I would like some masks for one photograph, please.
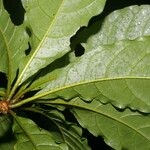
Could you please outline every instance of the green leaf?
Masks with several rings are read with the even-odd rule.
[[[7,134],[3,135],[5,136],[0,137],[0,150],[14,150],[14,146],[16,142],[16,140],[12,133],[12,131],[10,128],[8,132],[7,130]]]
[[[5,88],[0,88],[0,96],[3,97],[5,96]]]
[[[66,150],[68,149],[66,145],[64,144],[56,144],[56,143],[53,138],[51,134],[47,131],[43,129],[42,129],[35,124],[32,120],[26,118],[20,117],[13,115],[15,117],[15,121],[13,127],[14,134],[16,135],[17,141],[16,145],[15,146],[15,150],[20,150],[20,149],[24,150],[28,149],[39,150],[50,150],[48,149],[55,150]]]
[[[43,88],[37,95],[31,98],[25,100],[20,103],[16,104],[16,106],[37,99],[41,97],[51,99],[55,98],[60,97],[64,99],[70,99],[76,97],[80,97],[81,99],[88,100],[97,99],[104,103],[110,102],[114,105],[120,108],[124,108],[129,107],[134,110],[138,110],[144,112],[150,112],[150,102],[149,100],[150,94],[149,90],[150,86],[150,66],[149,62],[150,56],[150,37],[142,35],[149,29],[145,28],[149,23],[149,19],[144,26],[136,22],[141,22],[148,16],[146,12],[150,12],[150,6],[133,6],[125,9],[116,11],[111,14],[106,20],[113,20],[115,14],[117,17],[117,19],[123,18],[122,12],[126,11],[126,14],[133,11],[132,16],[131,14],[132,22],[128,22],[128,30],[132,28],[136,28],[140,29],[144,32],[139,35],[135,35],[133,39],[127,38],[128,39],[123,39],[119,37],[115,38],[116,42],[111,39],[106,43],[107,40],[102,41],[101,37],[102,35],[101,31],[89,38],[88,42],[84,46],[86,50],[85,54],[79,58],[77,58],[66,67],[61,69],[56,70],[52,73],[48,74],[47,78],[56,74],[58,78],[48,83],[41,85],[35,87],[34,90],[41,88]],[[38,85],[37,82],[41,83],[46,77],[43,77],[36,81],[35,84]],[[135,10],[140,10],[144,13],[137,14]],[[120,23],[123,27],[126,19],[121,22]],[[34,82],[29,89],[33,86],[34,87]],[[130,18],[130,15],[127,17]],[[121,35],[121,32],[118,27]],[[116,22],[114,19],[114,23]],[[111,24],[113,25],[113,21]],[[120,33],[116,33],[116,35]]]
[[[111,104],[107,104],[105,105],[96,100],[94,100],[90,103],[86,103],[81,100],[80,101],[79,97],[68,102],[62,100],[48,101],[47,103],[56,105],[62,105],[67,106],[72,108],[72,111],[82,127],[87,129],[95,136],[102,136],[107,144],[114,148],[115,149],[120,150],[124,149],[133,150],[133,149],[140,150],[149,150],[150,144],[150,116],[148,115],[143,115],[137,112],[129,111],[131,110],[127,109],[123,111],[119,111],[114,108]]]
[[[60,133],[63,138],[62,140],[66,143],[67,143],[67,144],[69,148],[69,150],[88,150],[90,149],[88,145],[86,140],[82,137],[82,132],[81,127],[80,129],[77,125],[73,124],[75,125],[71,124],[73,125],[70,124],[70,125],[61,124],[56,122],[58,127],[59,127],[61,133]]]
[[[38,113],[46,117],[46,123],[49,128],[49,132],[53,135],[53,137],[57,143],[66,143],[68,146],[69,150],[89,150],[89,147],[86,140],[82,136],[82,129],[79,127],[74,123],[67,122],[61,112],[59,112],[56,110],[51,110],[45,111],[45,110],[29,108],[25,110],[33,111],[34,113]]]
[[[35,73],[40,69],[46,66],[58,58],[62,56],[70,50],[70,39],[73,34],[82,26],[86,25],[91,17],[100,13],[103,9],[106,0],[90,0],[84,1],[80,0],[78,1],[70,0],[72,1],[64,0],[57,0],[55,1],[51,0],[47,1],[45,0],[39,1],[35,0],[31,1],[24,0],[22,2],[26,11],[25,21],[27,28],[28,32],[31,36],[30,40],[31,48],[31,53],[22,62],[19,69],[19,74],[18,79],[15,85],[11,95],[11,97],[17,86],[27,79],[29,77]]]
[[[85,43],[88,41],[88,44],[85,45],[88,46],[88,50],[87,48],[86,51],[91,49],[92,48],[100,45],[100,42],[102,45],[107,44],[111,44],[124,39],[133,40],[137,38],[150,35],[150,30],[149,25],[150,27],[150,21],[148,16],[150,12],[149,7],[149,5],[141,5],[140,7],[138,6],[134,6],[126,7],[126,8],[115,11],[109,15],[105,18],[101,17],[99,21],[95,21],[92,25],[87,28],[85,28],[79,32],[77,34],[73,41],[72,46],[74,47],[79,43]],[[87,39],[91,37],[90,36],[94,36],[89,40]]]
[[[73,63],[69,65],[59,73],[59,79],[55,80],[43,85],[43,89],[35,96],[22,101],[15,106],[43,97],[46,96],[45,99],[50,99],[54,98],[61,97],[65,99],[70,99],[78,96],[85,100],[99,99],[101,102],[105,103],[110,102],[117,107],[122,108],[129,107],[136,110],[137,109],[143,112],[150,112],[150,103],[149,99],[150,95],[149,89],[150,87],[150,83],[149,76],[150,72],[149,68],[150,68],[148,61],[149,61],[150,45],[150,38],[149,37],[138,40],[131,41],[121,41],[116,43],[112,45],[107,45],[102,47],[98,47],[97,49],[90,51]]]
[[[10,116],[6,115],[0,115],[0,138],[2,138],[8,131],[11,127],[11,121]]]
[[[10,19],[8,14],[4,8],[3,3],[3,1],[1,0],[0,3],[0,44],[0,62],[1,60],[0,67],[0,71],[6,73],[8,78],[8,90],[10,90],[10,86],[16,75],[18,67],[18,65],[22,59],[25,55],[25,52],[24,52],[28,47],[28,41],[27,43],[28,37],[23,26],[14,26]]]
[[[0,143],[0,149],[3,150],[14,150],[14,147],[15,141],[7,141],[9,142],[4,143],[6,142],[2,143]]]

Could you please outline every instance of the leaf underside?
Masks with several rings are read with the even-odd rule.
[[[104,103],[110,102],[114,105],[119,108],[124,108],[129,107],[134,110],[138,110],[142,112],[148,113],[150,112],[149,89],[150,85],[149,83],[150,67],[149,63],[150,55],[150,47],[149,26],[150,22],[147,15],[150,11],[150,6],[146,5],[141,6],[134,6],[130,7],[120,10],[115,11],[106,18],[104,23],[98,33],[90,37],[87,42],[83,44],[86,51],[84,55],[80,57],[75,59],[67,66],[60,69],[55,70],[51,73],[49,73],[45,76],[40,78],[33,83],[30,88],[36,90],[43,89],[37,93],[35,97],[36,98],[44,97],[46,99],[51,99],[55,98],[60,97],[64,99],[70,99],[75,97],[79,97],[85,100],[97,99]],[[57,76],[57,78],[45,83],[51,76]],[[107,32],[108,26],[110,31],[112,30],[112,37],[111,33]],[[135,27],[138,32],[139,33],[135,32]],[[115,20],[121,20],[119,22]],[[144,20],[146,22],[143,24]],[[92,27],[89,29],[92,30]]]
[[[26,1],[22,1],[24,7],[26,11],[25,22],[27,28],[30,32],[30,37],[31,53],[20,63],[18,79],[15,86],[20,84],[35,73],[40,69],[47,66],[55,60],[62,56],[70,50],[70,37],[75,34],[78,29],[82,26],[88,25],[88,20],[92,17],[102,12],[106,0],[94,0],[80,1],[82,0],[76,1],[60,0],[52,1],[54,0],[44,1],[35,1],[37,0],[30,1],[24,0]],[[52,9],[48,9],[50,5]]]
[[[11,84],[16,76],[18,67],[18,65],[20,62],[25,56],[25,51],[28,47],[28,36],[23,26],[22,25],[18,27],[13,24],[7,12],[4,8],[3,3],[3,1],[1,0],[0,3],[0,42],[1,40],[0,49],[0,61],[1,59],[0,67],[0,71],[6,73],[8,78],[8,85],[7,90],[10,90],[11,86]]]
[[[18,97],[19,101],[15,104],[11,104],[10,107],[14,108],[35,100],[41,100],[34,103],[42,103],[56,107],[62,106],[69,107],[79,123],[81,127],[85,128],[95,136],[102,136],[107,144],[118,150],[126,149],[133,150],[149,150],[150,146],[150,103],[149,99],[150,95],[149,89],[150,89],[150,19],[149,20],[150,9],[150,5],[133,6],[112,12],[104,20],[100,20],[94,23],[77,34],[75,43],[81,43],[86,52],[80,57],[75,57],[74,53],[70,49],[70,39],[77,31],[82,26],[87,26],[90,18],[101,13],[105,4],[105,0],[90,0],[84,1],[80,0],[76,1],[72,0],[41,1],[35,0],[30,1],[25,0],[21,1],[26,12],[23,25],[19,26],[15,26],[11,21],[8,14],[3,6],[3,2],[0,0],[0,59],[2,63],[0,63],[0,72],[7,74],[8,83],[6,93],[4,89],[0,89],[0,100],[4,97],[9,99]],[[57,111],[48,112],[43,111],[42,115],[46,116],[55,126],[58,130],[46,130],[39,127],[31,120],[26,118],[17,116],[11,112],[14,118],[13,129],[15,136],[10,138],[10,143],[6,142],[0,142],[0,149],[17,150],[26,150],[27,147],[34,150],[80,150],[89,149],[87,142],[82,136],[81,128],[76,125],[67,122],[62,114]],[[7,116],[0,115],[0,139],[4,137],[10,129],[11,123],[11,119]],[[22,100],[19,99],[27,92],[39,90],[33,97],[26,98]],[[28,48],[32,48],[28,55],[25,52]],[[55,68],[53,64],[63,63]],[[12,84],[16,76],[15,84]],[[64,56],[67,56],[64,62]],[[94,34],[90,34],[92,30]]]
[[[66,121],[64,116],[59,112],[55,110],[47,110],[47,111],[43,109],[44,110],[40,109],[29,108],[27,110],[35,112],[37,114],[35,115],[40,114],[45,117],[46,117],[45,124],[47,125],[47,129],[53,136],[54,140],[58,143],[66,143],[68,147],[69,150],[88,150],[90,149],[87,143],[87,141],[86,139],[82,137],[82,130],[77,124],[68,122]]]
[[[119,111],[114,108],[111,104],[107,104],[105,105],[96,100],[94,100],[90,103],[83,102],[81,99],[77,98],[74,99],[68,102],[61,100],[58,99],[53,101],[49,101],[46,103],[57,105],[61,105],[70,107],[72,112],[82,127],[87,129],[95,136],[102,136],[107,144],[114,148],[115,149],[119,150],[126,149],[133,150],[131,149],[142,150],[148,150],[150,146],[150,119],[149,115],[143,115],[137,112],[134,112],[128,109],[124,111]]]
[[[32,120],[26,118],[15,116],[15,122],[13,126],[13,130],[15,135],[16,135],[17,141],[14,148],[16,150],[21,150],[19,149],[26,150],[27,147],[34,150],[50,150],[48,149],[57,150],[66,150],[68,149],[66,145],[64,144],[56,144],[51,134],[47,131],[43,129],[42,129],[35,124]]]
[[[9,116],[1,115],[0,116],[0,138],[2,138],[7,132],[11,127],[11,122],[12,124],[10,117]]]

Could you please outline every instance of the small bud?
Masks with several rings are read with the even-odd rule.
[[[4,100],[3,100],[1,101],[0,102],[0,113],[5,114],[7,114],[9,110],[9,105],[8,101]]]

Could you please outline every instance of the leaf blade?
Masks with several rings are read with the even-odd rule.
[[[17,73],[18,65],[22,59],[25,55],[24,49],[25,51],[28,47],[28,37],[23,26],[18,26],[20,27],[14,26],[14,25],[11,21],[8,14],[4,8],[3,3],[4,2],[0,1],[0,39],[1,43],[0,50],[0,57],[1,61],[0,66],[0,71],[6,73],[8,78],[8,83],[7,94],[8,94],[11,87],[11,85]]]
[[[51,99],[59,97],[66,99],[70,99],[78,96],[85,100],[89,100],[95,98],[94,95],[97,95],[97,97],[100,101],[105,103],[110,102],[117,107],[121,108],[130,107],[131,109],[149,113],[150,111],[150,104],[148,99],[149,95],[148,89],[149,87],[149,81],[150,67],[148,62],[149,60],[150,45],[149,44],[149,34],[148,25],[150,24],[149,19],[146,23],[146,28],[142,27],[145,25],[138,24],[139,20],[141,22],[148,19],[149,8],[148,4],[143,6],[134,6],[130,7],[120,10],[115,11],[107,17],[102,29],[96,34],[91,36],[86,44],[84,45],[86,52],[84,55],[79,58],[74,59],[69,65],[61,69],[59,69],[36,81],[35,83],[43,81],[53,75],[58,75],[57,79],[48,83],[41,85],[34,89],[42,89],[34,98],[25,100],[27,102],[43,97],[45,98]],[[111,34],[106,32],[108,27],[113,28],[115,23],[115,30],[111,38]],[[129,18],[128,24],[126,28],[122,31],[121,29],[127,18]],[[126,35],[125,31],[130,29],[131,24],[132,33]],[[135,28],[139,30],[138,34],[134,34]],[[91,84],[97,81],[97,86]],[[115,16],[119,20],[116,24]],[[141,15],[135,13],[140,11]],[[118,35],[120,34],[124,35],[123,37]],[[123,18],[122,22],[118,22]],[[130,15],[127,14],[132,14],[130,19]],[[111,27],[109,25],[111,21]],[[110,82],[105,80],[111,80]],[[120,32],[118,33],[117,28]],[[101,82],[103,79],[103,83]],[[85,86],[83,85],[85,82]],[[32,84],[30,88],[32,88]]]
[[[115,109],[111,104],[107,104],[105,105],[96,100],[94,100],[90,103],[83,102],[83,101],[78,98],[76,98],[68,102],[59,99],[52,101],[48,101],[47,104],[62,105],[67,107],[72,107],[71,110],[82,127],[87,129],[95,136],[103,136],[103,139],[104,137],[106,143],[115,149],[121,150],[122,148],[129,149],[135,149],[140,150],[145,149],[149,150],[150,140],[150,129],[149,122],[150,120],[149,115],[147,116],[141,114],[137,112],[133,112],[128,109],[129,110],[121,111],[121,112]]]
[[[7,133],[11,126],[12,121],[10,117],[11,116],[5,115],[0,115],[0,138],[1,138]]]
[[[87,141],[86,139],[82,137],[82,130],[77,124],[70,122],[66,121],[64,115],[60,112],[56,110],[50,109],[44,110],[41,108],[25,108],[26,111],[30,111],[35,113],[38,114],[43,115],[41,116],[46,118],[43,120],[43,123],[45,119],[47,120],[47,124],[46,127],[48,131],[52,134],[54,138],[57,143],[66,143],[68,146],[69,150],[75,150],[73,149],[80,150],[88,150],[90,149],[87,143]]]
[[[105,0],[101,1],[97,0],[96,1],[90,0],[85,2],[79,1],[78,2],[72,1],[59,0],[56,2],[51,1],[47,2],[50,4],[45,6],[45,1],[40,2],[33,1],[31,2],[27,1],[23,1],[24,6],[27,12],[26,19],[27,24],[31,26],[34,38],[30,40],[33,47],[33,54],[28,58],[27,63],[24,68],[21,72],[20,76],[17,83],[21,83],[26,79],[33,74],[38,70],[44,66],[48,65],[50,63],[54,60],[62,56],[67,52],[69,51],[69,40],[72,35],[76,32],[79,27],[83,25],[87,25],[87,21],[93,16],[101,12],[104,6],[105,2]],[[43,14],[43,11],[47,13],[47,16],[46,14],[44,20],[48,25],[42,30],[47,30],[45,31],[40,31],[39,33],[36,31],[42,23],[37,23],[36,21],[37,17],[41,18],[42,20],[43,15],[39,14],[42,12]],[[71,15],[71,9],[73,7],[82,11],[83,11],[80,15],[78,12],[78,17],[74,14]],[[48,11],[48,6],[52,5],[53,10],[52,12]],[[43,51],[43,48],[49,49],[52,51],[50,52]],[[46,45],[47,41],[51,43],[50,48],[47,44],[48,47],[46,48]],[[71,23],[73,18],[74,18],[75,24],[72,23],[68,24],[70,21]],[[99,4],[100,8],[99,9],[95,6]],[[39,10],[34,9],[32,8],[38,7]],[[41,37],[36,35],[40,33]],[[38,37],[40,39],[38,43],[37,41]],[[32,10],[33,14],[30,12]],[[72,13],[75,13],[74,10]],[[63,20],[66,19],[66,21]],[[47,18],[49,17],[50,19]],[[60,46],[55,46],[58,45]],[[49,59],[46,58],[48,57]],[[43,63],[42,61],[43,58]]]
[[[117,107],[124,109],[123,108],[129,107],[134,110],[138,110],[146,113],[150,112],[149,92],[148,90],[150,85],[149,82],[149,55],[150,51],[149,36],[141,40],[137,39],[132,41],[121,41],[114,44],[99,47],[92,51],[87,52],[84,56],[79,58],[74,62],[62,69],[54,71],[54,74],[58,74],[58,78],[45,84],[41,85],[34,90],[42,88],[36,95],[21,102],[17,104],[18,106],[27,102],[29,102],[39,98],[49,99],[53,99],[59,97],[67,100],[71,99],[75,97],[79,97],[85,100],[89,101],[96,98],[100,100],[101,102],[106,103],[110,102]],[[48,74],[48,78],[50,76],[53,74]],[[36,82],[41,82],[40,79]],[[118,54],[120,55],[118,58]],[[113,63],[110,65],[108,64]]]
[[[22,149],[26,149],[27,147],[31,149],[38,150],[46,149],[45,150],[50,148],[53,149],[61,150],[63,149],[67,149],[66,145],[60,145],[56,144],[52,137],[50,133],[45,130],[39,128],[34,122],[29,119],[23,118],[24,117],[19,117],[15,116],[15,118],[17,121],[18,122],[13,125],[13,130],[15,134],[16,135],[18,140],[15,146],[15,150],[22,148]]]
[[[6,142],[3,138],[2,142],[0,142],[0,149],[3,150],[14,150],[14,146],[16,142],[16,139],[14,137],[10,137],[10,135],[4,138],[8,138],[6,140]]]

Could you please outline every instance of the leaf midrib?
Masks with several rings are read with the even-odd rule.
[[[136,132],[140,135],[144,137],[149,143],[150,141],[150,139],[149,139],[143,134],[136,129],[124,122],[118,119],[118,121],[116,116],[116,118],[109,115],[105,113],[100,111],[100,112],[91,108],[85,107],[86,106],[81,106],[74,104],[70,104],[67,102],[61,102],[63,103],[59,102],[59,99],[57,103],[57,100],[53,100],[55,101],[49,101],[49,104],[60,105],[72,106],[76,108],[79,108],[83,110],[83,109],[89,111],[96,113],[97,113],[106,117],[107,118],[109,118],[113,120],[122,124],[123,124]],[[47,101],[46,103],[48,103]]]
[[[59,125],[59,123],[51,118],[50,116],[43,112],[42,112],[39,110],[32,108],[25,108],[24,110],[30,111],[41,114],[42,115],[51,120],[58,128],[63,138],[63,139],[68,145],[73,146],[69,144],[71,143],[68,143],[68,142],[64,134],[66,134],[66,132],[70,135],[71,135],[75,138],[73,138],[70,136],[67,137],[69,138],[74,142],[72,143],[76,144],[75,140],[77,140],[80,144],[81,145],[82,144],[79,139],[78,139],[73,135],[75,134],[71,134],[69,131],[68,133],[68,129],[67,131],[63,126]]]
[[[7,43],[7,41],[4,35],[4,33],[3,33],[1,28],[0,27],[0,31],[4,41],[7,51],[8,67],[8,77],[7,75],[8,79],[7,91],[7,95],[9,93],[11,86],[11,78],[12,80],[11,72],[12,64],[10,60],[12,60],[10,58],[11,54],[10,53],[11,51]]]
[[[23,131],[25,134],[28,139],[29,137],[30,142],[31,142],[35,149],[35,150],[39,150],[38,149],[35,142],[34,141],[30,135],[30,133],[29,135],[27,131],[26,133],[26,128],[25,130],[22,124],[19,120],[15,115],[14,113],[13,115],[16,121],[19,126]],[[20,132],[20,134],[21,134],[21,133]]]
[[[11,108],[15,108],[20,106],[24,104],[35,100],[39,98],[41,98],[50,94],[52,94],[56,92],[70,88],[71,88],[82,85],[87,84],[91,84],[97,82],[102,82],[115,80],[119,80],[134,79],[132,80],[137,79],[139,79],[150,80],[150,77],[136,77],[132,76],[134,77],[130,76],[131,77],[126,76],[128,77],[124,77],[108,78],[99,78],[101,79],[87,81],[79,82],[73,84],[67,85],[63,87],[57,88],[53,90],[50,89],[49,91],[41,93],[42,94],[38,94],[29,98],[23,100],[15,104],[13,104],[9,107]]]
[[[66,85],[63,87],[57,88],[53,90],[51,90],[41,94],[37,94],[35,97],[37,96],[37,98],[35,99],[43,97],[56,92],[66,89],[71,88],[82,85],[87,84],[91,84],[97,82],[102,82],[115,80],[119,80],[134,79],[139,79],[150,80],[150,77],[117,77],[115,78],[102,78],[94,80],[79,82],[73,84],[67,85]]]
[[[35,50],[33,54],[26,65],[22,71],[15,84],[9,96],[9,100],[11,98],[14,92],[20,83],[24,74],[28,67],[31,63],[34,58],[34,57],[37,53],[38,51],[41,47],[42,46],[45,39],[49,33],[53,26],[56,21],[56,19],[60,12],[65,0],[62,0],[62,1],[59,8],[58,9],[57,13],[55,14],[54,18],[51,23],[47,31],[44,35],[44,36],[39,44]]]
[[[56,122],[58,121],[55,121],[48,115],[46,113],[34,108],[25,108],[23,109],[29,111],[40,114],[51,120],[58,128],[62,136],[64,141],[65,141],[65,138],[61,129],[58,123]]]
[[[64,135],[69,138],[72,142],[73,143],[77,146],[78,146],[79,149],[82,149],[83,148],[82,144],[78,138],[75,138],[77,137],[73,134],[70,133],[72,132],[70,132],[64,128],[62,127],[61,127],[64,132]],[[65,140],[67,143],[67,140],[65,137],[66,140]],[[78,141],[78,142],[77,143],[77,141]]]

